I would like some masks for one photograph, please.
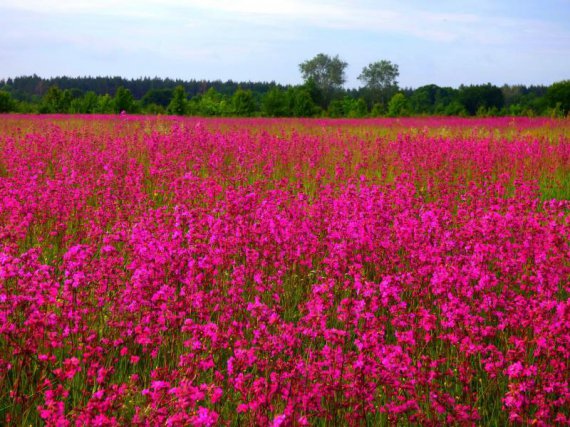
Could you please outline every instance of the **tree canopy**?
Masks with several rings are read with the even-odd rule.
[[[345,61],[341,60],[338,55],[332,57],[324,53],[320,53],[311,59],[299,64],[299,68],[306,83],[310,84],[312,81],[321,90],[324,96],[324,106],[326,106],[330,100],[334,91],[340,90],[346,81],[345,71],[348,65]]]
[[[381,60],[370,64],[364,68],[358,78],[364,85],[367,90],[369,91],[374,102],[379,102],[386,103],[389,98],[397,91],[398,87],[397,79],[399,75],[399,66],[387,60]]]
[[[172,98],[169,104],[167,109],[168,113],[175,115],[182,115],[186,114],[187,108],[187,96],[183,86],[179,84],[174,90]]]
[[[559,109],[561,114],[564,115],[568,114],[570,111],[570,80],[565,80],[553,84],[549,87],[546,96],[550,107]]]

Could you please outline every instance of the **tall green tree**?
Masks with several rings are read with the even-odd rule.
[[[265,116],[272,117],[284,117],[288,115],[287,100],[286,93],[278,88],[279,87],[274,87],[263,96],[262,101],[262,111]]]
[[[231,100],[233,111],[235,115],[243,117],[252,116],[257,109],[256,103],[251,90],[245,90],[238,88],[233,95]]]
[[[564,80],[553,84],[549,87],[546,94],[546,98],[548,103],[551,108],[555,108],[559,109],[561,114],[565,115],[570,113],[570,80]]]
[[[409,115],[409,108],[407,99],[403,93],[399,92],[392,97],[388,105],[388,116],[392,117],[407,116]]]
[[[181,84],[174,89],[174,90],[172,99],[169,104],[167,110],[169,114],[177,115],[181,116],[186,114],[187,110],[187,96],[184,88]]]
[[[433,113],[436,100],[436,97],[439,87],[433,84],[420,87],[414,90],[409,99],[410,108],[414,114],[429,114]]]
[[[457,95],[457,99],[463,106],[469,115],[474,115],[479,111],[493,109],[500,110],[504,104],[504,95],[500,88],[489,83],[485,85],[479,85],[461,86]]]
[[[320,108],[314,102],[308,90],[302,86],[294,88],[290,88],[286,93],[288,101],[288,116],[299,117],[312,117],[316,115]]]
[[[323,95],[323,101],[321,106],[325,108],[333,97],[334,93],[342,88],[346,80],[345,71],[348,65],[345,61],[341,60],[338,55],[332,57],[323,53],[319,53],[315,57],[300,64],[299,68],[305,81],[308,82],[312,80],[321,91]]]
[[[101,114],[110,114],[114,112],[115,110],[115,104],[113,100],[109,94],[104,94],[106,95],[100,96],[98,98],[97,106],[94,112]]]
[[[0,113],[5,113],[10,112],[15,110],[15,103],[10,94],[11,93],[5,92],[7,91],[0,90]]]
[[[83,111],[81,112],[85,113],[90,114],[95,112],[97,107],[98,101],[98,97],[94,91],[89,91],[87,92],[86,92],[82,99],[82,103]]]
[[[312,99],[314,103],[322,108],[325,104],[325,102],[330,102],[331,99],[327,100],[326,95],[313,78],[308,78],[310,79],[306,80],[302,86],[302,88],[308,92]],[[341,89],[334,89],[335,92],[339,92]],[[332,93],[332,94],[334,98],[334,93]]]
[[[90,114],[95,112],[97,108],[98,104],[98,96],[93,91],[89,91],[81,97],[73,99],[71,102],[69,111],[73,113],[86,114]]]
[[[145,93],[141,100],[143,107],[147,107],[152,104],[158,105],[167,108],[171,101],[173,97],[173,90],[169,88],[163,89],[151,89]]]
[[[364,68],[358,78],[363,83],[365,88],[373,104],[379,102],[385,105],[398,89],[398,84],[397,79],[399,75],[399,66],[387,60],[381,60],[370,64]]]
[[[191,111],[194,113],[205,116],[222,116],[228,114],[228,107],[226,97],[217,91],[214,87],[210,87],[204,94],[194,97],[191,101]]]
[[[329,117],[333,117],[334,118],[339,117],[358,118],[365,117],[368,113],[367,105],[365,100],[363,98],[355,99],[349,96],[346,96],[342,99],[337,99],[333,100],[330,104],[327,112]]]
[[[120,113],[124,111],[128,113],[134,112],[135,110],[134,98],[130,90],[122,86],[118,86],[115,96],[113,100],[114,106],[114,113]]]
[[[69,90],[62,91],[57,85],[51,86],[43,97],[39,111],[42,113],[64,113],[68,112],[73,98],[71,91]]]

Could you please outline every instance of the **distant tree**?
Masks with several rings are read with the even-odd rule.
[[[196,97],[192,101],[192,108],[197,114],[205,116],[220,116],[228,114],[228,107],[226,97],[218,92],[214,87],[211,87],[202,95]]]
[[[388,105],[388,116],[392,117],[407,116],[409,115],[409,111],[408,102],[404,94],[400,92],[394,95],[391,99]]]
[[[39,111],[42,113],[67,113],[71,105],[72,97],[71,91],[67,90],[63,91],[57,86],[51,86],[43,97]]]
[[[69,111],[72,113],[86,114],[90,114],[95,112],[97,108],[98,102],[98,98],[94,91],[89,91],[82,96],[83,97],[73,99],[71,102]]]
[[[335,89],[333,93],[326,94],[318,85],[313,78],[308,78],[301,87],[308,92],[311,98],[316,105],[321,106],[321,108],[325,108],[326,103],[330,102],[334,97],[334,95],[340,91],[340,89]]]
[[[98,97],[94,91],[87,91],[83,97],[82,102],[83,111],[81,112],[85,113],[90,114],[95,112],[97,107],[98,101]]]
[[[520,104],[521,101],[524,94],[525,87],[522,85],[514,85],[510,86],[505,84],[500,88],[503,94],[504,102],[505,107],[509,107],[516,104]]]
[[[380,117],[384,115],[386,110],[384,104],[380,103],[375,103],[372,107],[370,114],[371,117]]]
[[[98,100],[96,109],[94,112],[101,114],[110,114],[114,112],[115,110],[115,104],[113,100],[109,94],[106,94],[98,97]]]
[[[245,90],[238,88],[232,97],[231,101],[233,109],[233,112],[235,115],[245,117],[253,115],[257,108],[253,95],[251,90]]]
[[[142,97],[141,102],[145,108],[151,104],[159,105],[165,108],[167,108],[171,101],[173,97],[173,90],[169,88],[162,89],[151,89]]]
[[[430,97],[428,92],[416,90],[412,94],[409,99],[409,103],[410,109],[414,114],[418,115],[425,114],[429,114],[433,111],[434,103]]]
[[[130,90],[122,86],[119,86],[116,91],[115,96],[113,100],[114,108],[114,113],[120,113],[123,111],[130,113],[134,112],[135,110],[134,98]]]
[[[5,113],[10,112],[15,110],[15,103],[11,96],[8,92],[1,90],[0,93],[0,113]]]
[[[151,103],[144,107],[144,112],[145,114],[156,115],[162,115],[167,113],[167,111],[162,105]]]
[[[297,87],[288,91],[287,96],[288,94],[291,115],[295,117],[312,117],[317,114],[318,109],[313,100],[309,92],[306,88],[302,87]]]
[[[345,71],[348,64],[344,61],[340,59],[338,55],[333,57],[319,52],[315,57],[300,64],[299,67],[305,82],[313,81],[316,86],[320,89],[323,95],[322,107],[326,107],[333,96],[334,92],[342,88],[346,80]]]
[[[398,89],[398,84],[397,79],[399,75],[399,66],[387,60],[381,60],[370,64],[364,68],[358,78],[365,86],[373,103],[378,102],[386,103]]]
[[[329,117],[337,118],[338,117],[358,118],[365,117],[368,113],[368,111],[366,102],[363,98],[355,99],[349,96],[345,96],[343,99],[336,99],[331,102],[327,111]]]
[[[351,117],[358,118],[365,117],[368,113],[367,103],[366,103],[365,99],[361,97],[361,98],[357,99],[351,106],[348,116]]]
[[[340,99],[336,99],[332,101],[329,104],[327,111],[329,117],[333,118],[337,118],[344,117],[345,113],[345,112],[344,108],[345,104],[344,100]]]
[[[450,87],[437,87],[437,90],[435,91],[434,108],[434,114],[445,114],[445,110],[454,102],[461,106],[461,105],[457,99],[458,94],[458,90]],[[462,108],[463,113],[465,113],[463,106]]]
[[[553,84],[549,87],[546,94],[546,98],[549,106],[559,110],[561,115],[565,115],[570,113],[570,80],[564,80]]]
[[[187,108],[187,96],[184,88],[181,84],[174,89],[174,90],[172,99],[169,104],[167,110],[169,114],[177,115],[181,116],[186,114]]]
[[[468,113],[464,106],[457,100],[453,100],[453,101],[446,105],[439,113],[443,114],[447,116],[459,116],[463,117],[468,115]]]
[[[84,114],[83,107],[82,99],[80,98],[78,99],[73,99],[71,102],[68,112],[72,114]]]
[[[446,114],[445,112],[447,108],[453,101],[457,101],[457,90],[447,87],[440,87],[434,84],[422,86],[410,92],[409,99],[409,105],[410,113],[418,115],[425,114]],[[459,102],[459,104],[464,112],[464,109]]]
[[[265,116],[272,117],[284,117],[288,115],[287,100],[285,92],[281,90],[277,87],[274,87],[262,97],[262,111]]]
[[[84,94],[82,90],[74,87],[75,88],[65,89],[69,92],[69,96],[70,96],[72,100],[82,98]]]
[[[485,85],[480,85],[462,86],[460,87],[457,99],[463,106],[469,115],[474,115],[483,107],[489,109],[494,107],[498,110],[502,108],[504,104],[504,97],[501,89],[489,83]]]
[[[436,98],[439,88],[438,86],[433,84],[420,87],[414,90],[409,99],[409,103],[411,111],[415,114],[429,114],[433,113],[436,101]]]

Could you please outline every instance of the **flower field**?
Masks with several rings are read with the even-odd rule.
[[[442,118],[351,120],[185,119],[126,116],[0,116],[0,425],[99,426],[130,425],[214,426],[461,425],[570,425],[570,120],[496,118],[475,120]]]

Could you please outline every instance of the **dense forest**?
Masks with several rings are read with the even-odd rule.
[[[0,80],[0,112],[43,113],[121,113],[190,115],[203,116],[321,117],[360,117],[438,115],[469,116],[527,116],[544,115],[562,117],[570,113],[570,79],[546,86],[504,85],[500,87],[491,84],[462,86],[457,88],[426,85],[414,89],[398,87],[397,79],[399,72],[397,65],[385,60],[375,62],[364,68],[358,79],[364,84],[356,89],[344,89],[346,63],[339,58],[320,54],[298,66],[305,82],[300,85],[281,85],[274,82],[252,82],[180,80],[153,78],[126,79],[121,77],[61,77],[43,78],[36,75],[11,78]]]

